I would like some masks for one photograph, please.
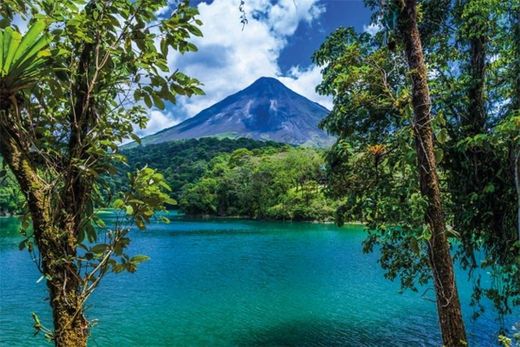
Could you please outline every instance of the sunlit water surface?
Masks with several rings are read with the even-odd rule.
[[[178,218],[168,225],[155,223],[145,232],[132,232],[131,254],[148,254],[152,260],[141,265],[135,274],[109,275],[89,302],[88,317],[96,320],[89,346],[441,346],[432,291],[399,294],[399,285],[385,280],[377,261],[377,254],[363,254],[361,244],[365,234],[358,228],[306,223],[271,223],[236,220],[185,220]],[[45,346],[42,336],[33,337],[31,312],[36,311],[50,325],[45,283],[37,283],[39,275],[27,252],[19,252],[18,220],[0,218],[0,346]],[[459,288],[464,306],[466,324],[472,346],[494,346],[499,325],[491,311],[476,321],[471,321],[470,285],[465,274],[459,272]],[[515,316],[507,317],[505,324],[509,329],[520,316],[517,311]]]

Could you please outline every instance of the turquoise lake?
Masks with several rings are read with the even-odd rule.
[[[440,337],[432,291],[399,294],[399,284],[385,280],[377,261],[377,254],[363,254],[361,244],[365,234],[360,228],[306,223],[273,223],[237,220],[189,220],[177,218],[170,224],[154,224],[145,232],[132,232],[131,254],[147,254],[152,260],[141,265],[135,274],[109,274],[89,302],[87,317],[98,320],[88,346],[362,346],[440,346]],[[40,276],[27,253],[18,250],[17,220],[0,218],[0,346],[46,346],[42,336],[33,337],[31,312],[36,312],[50,325],[45,283],[36,283]],[[458,281],[471,346],[495,346],[499,326],[491,309],[476,321],[470,319],[472,310],[469,306],[471,284],[464,273],[458,272]],[[520,317],[519,311],[506,318],[505,327],[509,330]]]

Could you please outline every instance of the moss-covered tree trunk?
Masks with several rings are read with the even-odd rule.
[[[74,259],[75,255],[75,249],[73,246],[73,232],[61,229],[52,228],[44,231],[38,239],[38,246],[42,252],[46,255],[42,260],[42,265],[44,273],[53,274],[47,280],[47,285],[49,292],[50,303],[52,308],[54,327],[54,339],[55,345],[61,347],[77,346],[81,347],[87,345],[88,331],[88,322],[84,315],[83,300],[80,294],[81,287],[80,283],[81,279],[74,263],[66,259]]]
[[[51,304],[53,313],[54,329],[54,341],[56,346],[70,347],[75,346],[81,347],[87,345],[88,331],[88,323],[83,313],[83,304],[78,292],[78,282],[77,277],[75,280],[76,273],[66,265],[60,267],[62,268],[52,270],[55,275],[53,279],[47,281],[47,285],[49,289]]]
[[[80,287],[80,276],[73,262],[75,255],[75,231],[66,227],[60,227],[56,225],[67,225],[59,221],[51,220],[50,197],[44,182],[38,175],[37,169],[30,159],[27,147],[23,140],[16,130],[16,126],[9,120],[9,107],[5,104],[4,111],[0,110],[0,153],[15,176],[26,198],[32,219],[34,236],[41,256],[41,269],[47,278],[50,302],[53,313],[55,345],[61,347],[79,347],[86,346],[88,334],[88,324],[83,313],[83,306],[79,295]],[[62,219],[67,220],[66,215]]]
[[[420,35],[417,24],[416,0],[395,1],[400,8],[398,28],[403,40],[410,73],[412,81],[412,100],[414,112],[414,119],[413,123],[420,181],[421,192],[429,203],[426,214],[426,220],[431,230],[431,238],[429,242],[429,258],[435,285],[438,315],[442,334],[443,344],[448,347],[467,345],[467,341],[458,294],[455,282],[453,265],[447,236],[435,159],[430,109],[431,104],[427,78],[427,70],[424,59]]]

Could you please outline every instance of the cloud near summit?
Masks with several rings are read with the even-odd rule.
[[[216,0],[209,4],[204,2],[197,5],[200,13],[199,17],[203,22],[202,31],[205,36],[191,40],[200,51],[183,55],[175,54],[170,57],[170,66],[200,80],[204,85],[205,96],[179,99],[179,103],[167,117],[172,118],[176,124],[186,116],[190,117],[227,96],[246,87],[258,78],[263,76],[276,77],[293,90],[327,107],[331,106],[330,98],[319,96],[313,91],[322,78],[318,68],[313,66],[295,66],[284,76],[277,62],[280,54],[301,23],[312,25],[325,12],[325,7],[317,0],[281,0],[273,3],[269,0],[247,0],[245,6],[248,22],[245,27],[240,23],[239,0]],[[151,117],[160,117],[156,111]],[[302,57],[307,62],[309,57]]]

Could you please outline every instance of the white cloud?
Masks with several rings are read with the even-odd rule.
[[[293,67],[289,72],[289,76],[285,77],[279,77],[279,80],[291,89],[313,101],[314,101],[331,110],[332,108],[332,98],[329,96],[323,96],[316,93],[315,88],[322,80],[321,69],[318,67],[313,65],[305,69],[298,67]]]
[[[319,0],[281,0],[274,4],[269,0],[247,0],[245,9],[247,13],[248,23],[243,29],[240,21],[239,2],[235,0],[219,0],[209,4],[201,2],[198,6],[200,17],[204,24],[201,29],[205,36],[192,40],[200,51],[184,55],[177,54],[171,57],[169,63],[173,69],[179,69],[189,75],[199,79],[204,85],[205,97],[179,98],[179,106],[186,115],[192,116],[223,98],[244,88],[262,76],[276,77],[292,89],[315,101],[329,105],[325,99],[314,94],[315,85],[320,81],[318,68],[301,69],[297,67],[291,69],[289,75],[284,77],[278,64],[278,59],[282,50],[286,46],[288,38],[293,35],[301,23],[313,23],[324,11],[324,7],[319,4]]]
[[[267,9],[268,13],[268,22],[275,32],[282,35],[293,35],[301,21],[304,21],[310,23],[321,15],[325,10],[324,6],[320,5],[314,0],[282,0]]]
[[[363,28],[364,32],[366,32],[373,36],[383,29],[382,25],[378,23],[372,23],[368,25],[364,25]]]

